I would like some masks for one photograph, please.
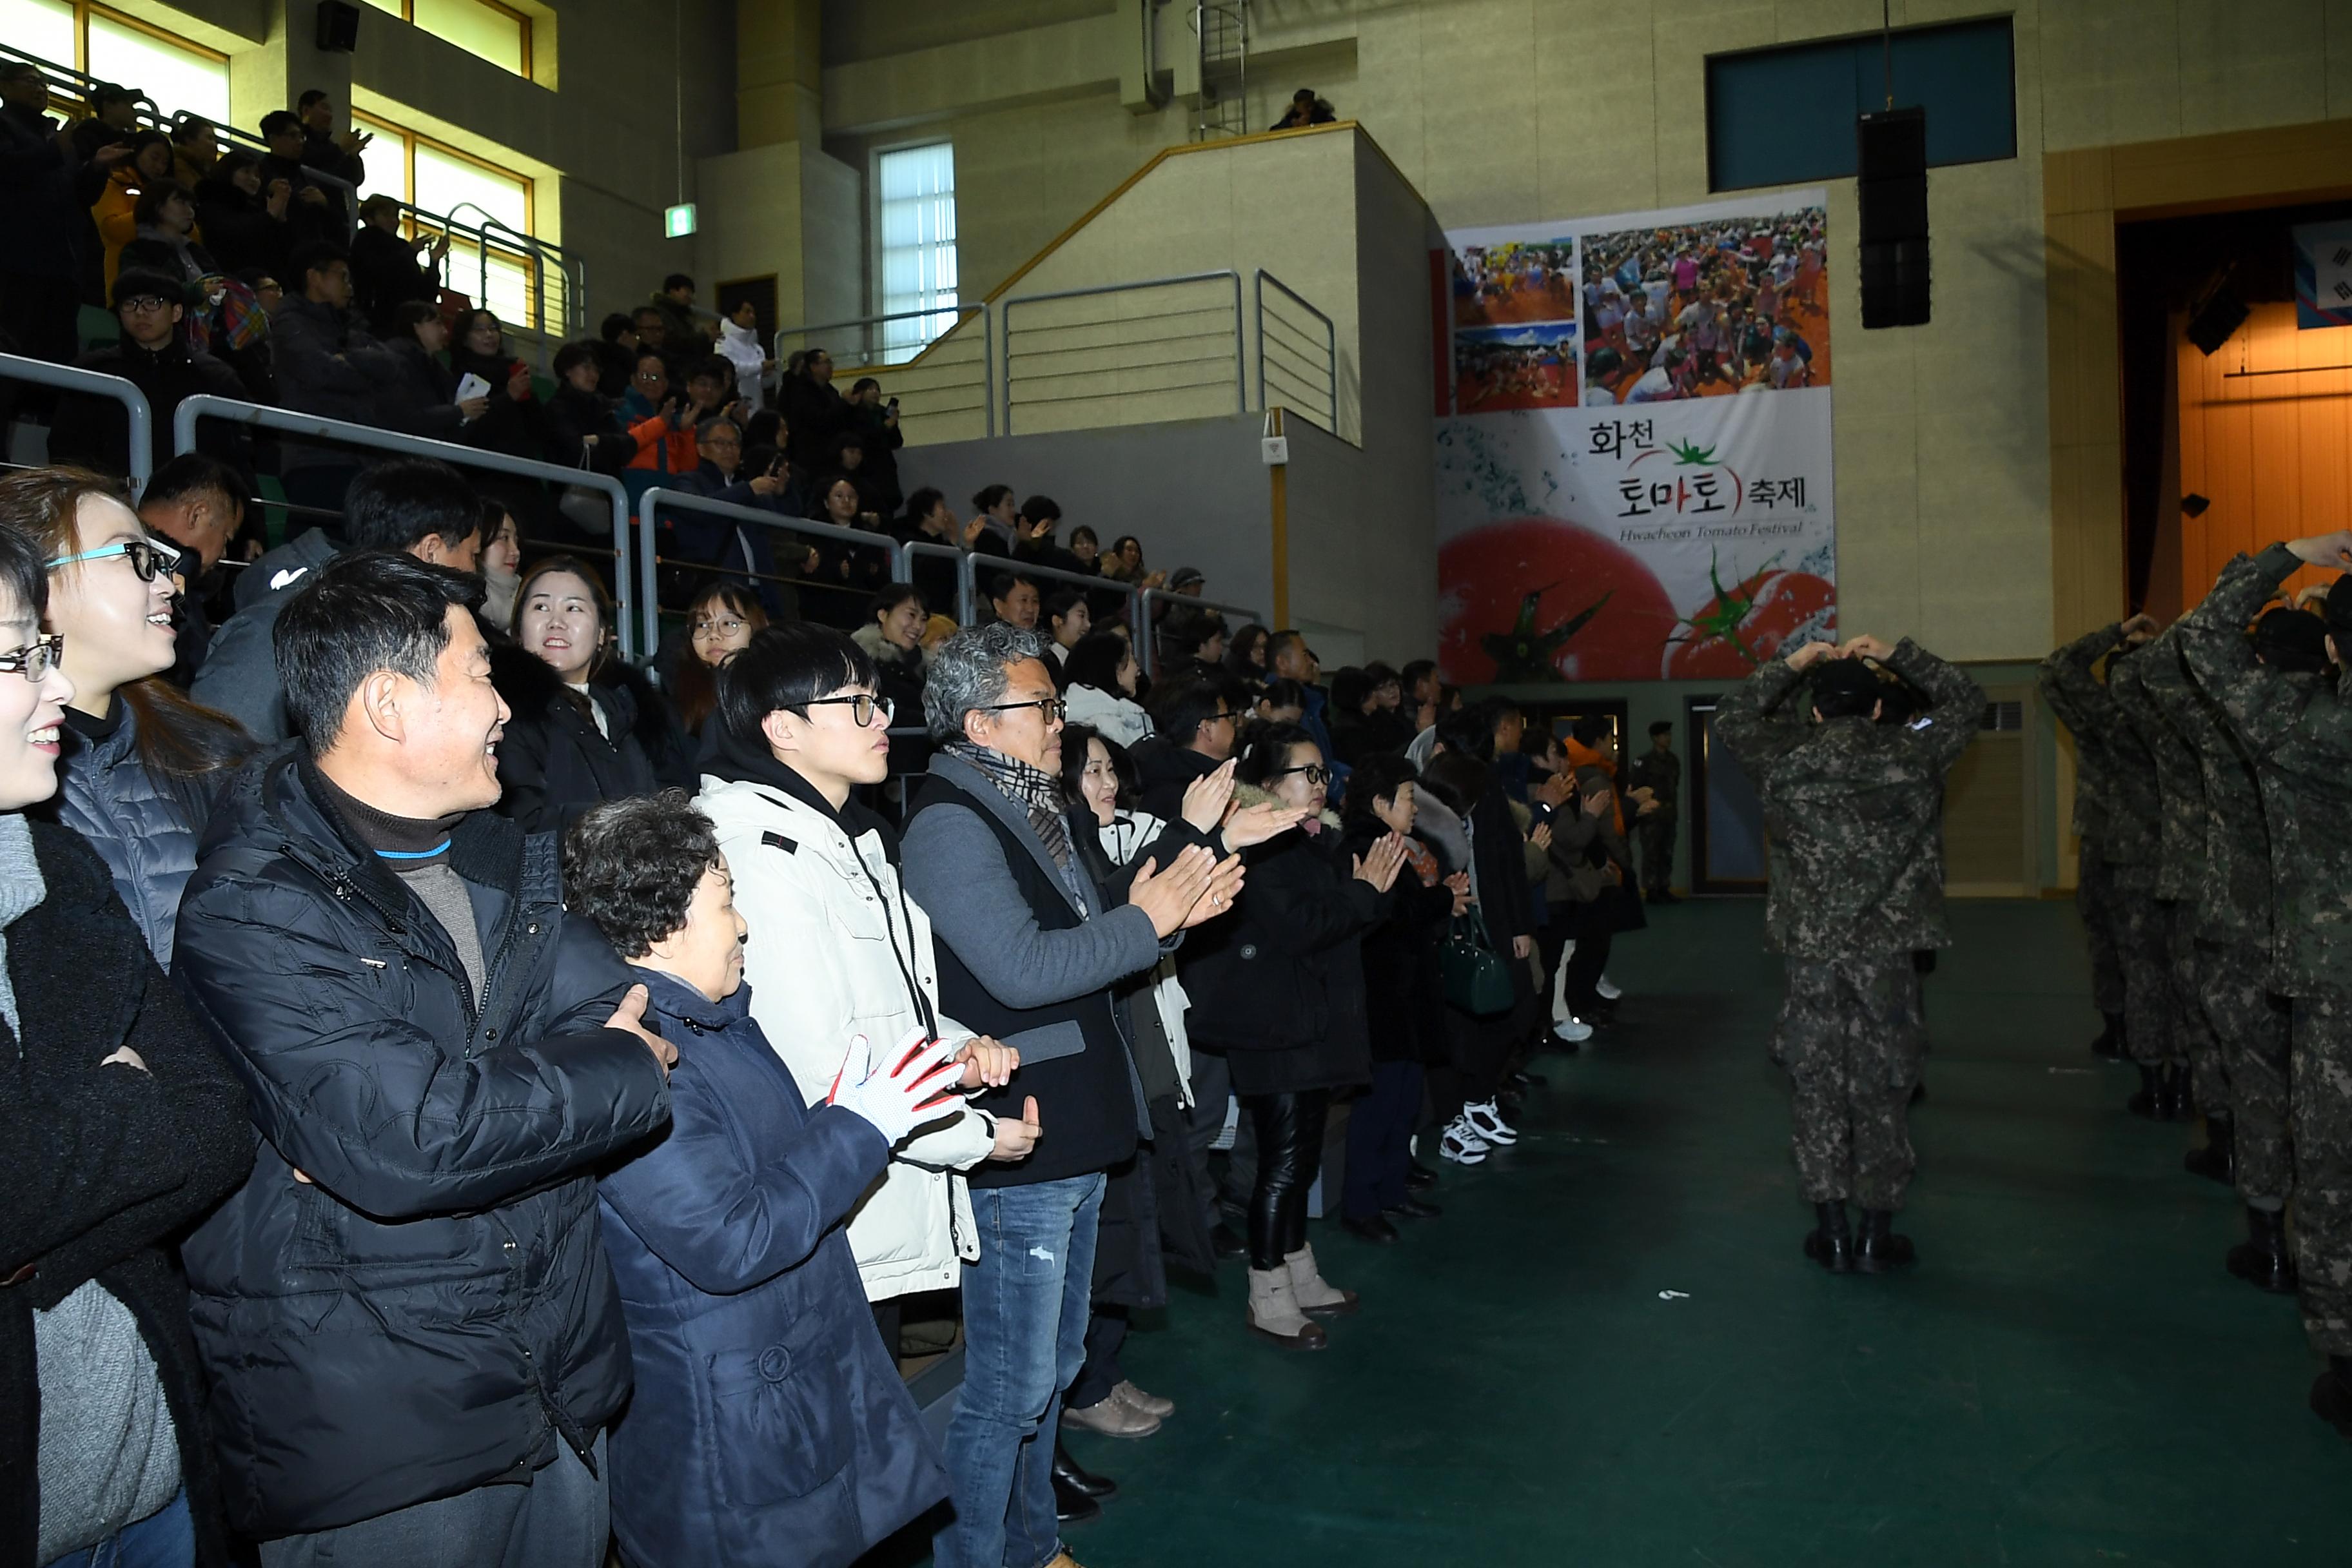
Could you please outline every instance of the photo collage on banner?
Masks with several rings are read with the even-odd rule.
[[[1741,678],[1799,634],[1835,632],[1825,191],[1813,188],[1654,213],[1450,233],[1449,363],[1436,431],[1443,672],[1457,684]]]

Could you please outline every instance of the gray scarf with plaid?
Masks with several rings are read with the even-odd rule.
[[[1024,808],[1031,826],[1055,863],[1082,913],[1089,914],[1084,881],[1076,865],[1065,815],[1065,802],[1060,780],[1024,762],[964,739],[950,742],[944,749],[981,772],[1006,798]]]

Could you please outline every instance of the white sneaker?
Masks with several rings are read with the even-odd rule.
[[[1445,1128],[1441,1141],[1440,1152],[1442,1158],[1465,1165],[1473,1165],[1485,1162],[1489,1145],[1470,1128],[1465,1117],[1459,1116]]]
[[[1580,1044],[1591,1038],[1594,1031],[1591,1026],[1571,1016],[1562,1020],[1556,1020],[1551,1028],[1555,1037],[1567,1044]]]
[[[1622,994],[1621,988],[1609,980],[1605,973],[1596,983],[1595,987],[1596,993],[1603,999],[1612,1001],[1620,999]]]
[[[1464,1119],[1477,1136],[1487,1143],[1507,1147],[1517,1142],[1518,1134],[1504,1121],[1496,1102],[1491,1100],[1465,1105],[1463,1114]]]

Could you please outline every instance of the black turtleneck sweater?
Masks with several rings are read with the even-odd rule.
[[[350,795],[320,772],[313,774],[325,793],[328,804],[352,833],[402,880],[449,933],[476,998],[480,996],[485,979],[486,963],[470,889],[449,864],[451,833],[466,814],[454,814],[436,819],[413,819],[387,814]]]

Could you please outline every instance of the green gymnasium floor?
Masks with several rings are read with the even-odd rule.
[[[1101,1518],[1066,1538],[1087,1568],[1383,1568],[1847,1564],[2338,1564],[2352,1563],[2352,1449],[2303,1408],[2315,1371],[2294,1306],[2231,1279],[2220,1259],[2241,1231],[2232,1196],[2179,1169],[2187,1132],[2125,1115],[2131,1069],[2100,1064],[2084,1047],[2095,1026],[2074,912],[2063,903],[1956,903],[1955,945],[1929,983],[1930,1098],[1913,1117],[1921,1165],[1906,1226],[1924,1259],[1907,1278],[1830,1277],[1801,1258],[1782,1083],[1763,1051],[1779,990],[1777,963],[1760,951],[1760,902],[1746,900],[1666,908],[1612,963],[1627,1021],[1597,1053],[1543,1057],[1519,1146],[1472,1172],[1444,1166],[1444,1215],[1388,1249],[1364,1247],[1328,1222],[1313,1237],[1327,1274],[1366,1298],[1320,1355],[1285,1355],[1244,1335],[1239,1264],[1129,1341],[1130,1373],[1181,1407],[1156,1436],[1136,1443],[1073,1435],[1078,1458],[1123,1483]]]

